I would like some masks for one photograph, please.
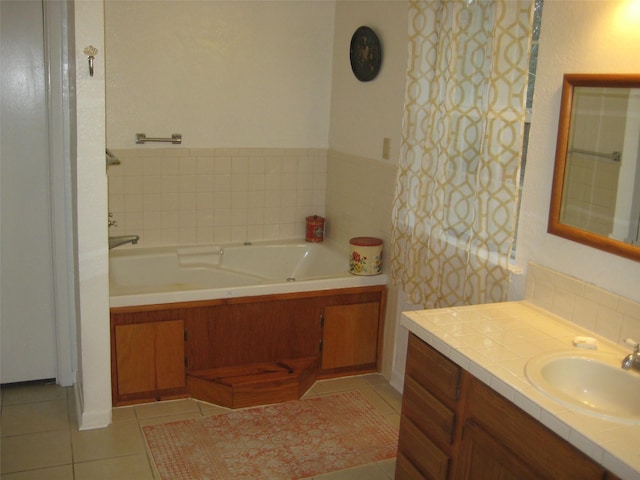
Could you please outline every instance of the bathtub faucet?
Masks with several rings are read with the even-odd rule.
[[[629,338],[625,339],[625,343],[633,346],[633,352],[625,357],[622,362],[622,368],[626,370],[630,369],[634,369],[640,372],[640,355],[639,351],[640,349],[640,345],[634,340]]]
[[[109,244],[109,250],[128,243],[137,244],[139,240],[139,235],[123,235],[121,236],[109,236],[108,240]]]

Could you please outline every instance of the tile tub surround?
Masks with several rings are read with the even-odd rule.
[[[542,353],[573,349],[572,340],[577,334],[598,338],[599,351],[617,354],[622,359],[628,350],[527,301],[514,302],[407,312],[403,313],[401,322],[403,326],[509,400],[610,471],[624,479],[640,479],[640,426],[623,424],[591,417],[571,410],[545,396],[529,383],[525,375],[525,365],[530,358]]]
[[[384,241],[383,256],[386,259],[390,258],[384,251],[390,249],[391,225],[396,172],[397,168],[395,164],[336,151],[331,149],[328,155],[326,197],[326,214],[328,221],[327,234],[331,240],[347,246],[351,237],[370,236],[380,238]],[[387,261],[383,261],[383,271],[389,271]]]
[[[225,148],[195,149],[179,148],[166,148],[110,149],[122,164],[108,167],[109,209],[118,225],[109,229],[109,235],[140,234],[142,244],[150,246],[221,242],[253,241],[304,237],[306,215],[324,215],[327,168],[327,151],[323,149],[251,148]]]

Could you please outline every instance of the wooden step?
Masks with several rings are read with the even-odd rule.
[[[238,408],[275,403],[299,399],[313,384],[316,380],[318,368],[318,357],[306,357],[306,358],[282,360],[283,361],[187,372],[187,389],[193,398],[230,408]]]

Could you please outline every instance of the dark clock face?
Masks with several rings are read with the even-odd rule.
[[[382,49],[378,38],[374,31],[370,28],[365,26],[361,26],[355,32],[352,37],[350,47],[350,60],[352,69],[354,74],[358,80],[365,82],[373,80],[379,73],[382,61]]]

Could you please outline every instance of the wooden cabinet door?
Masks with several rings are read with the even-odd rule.
[[[601,480],[604,476],[604,469],[594,461],[501,395],[497,393],[488,386],[475,378],[471,378],[467,394],[465,410],[465,428],[470,421],[478,425],[515,457],[537,472],[541,478],[552,478],[556,480]]]
[[[115,332],[117,380],[117,391],[119,395],[124,395],[154,391],[156,387],[155,354],[154,333],[154,323],[141,323],[139,324],[115,325]]]
[[[460,453],[453,480],[471,480],[479,478],[484,478],[494,480],[534,480],[543,479],[529,469],[525,464],[521,462],[509,451],[505,449],[503,445],[494,439],[475,423],[469,421],[464,428],[463,437],[460,448]]]
[[[181,388],[185,387],[186,383],[185,370],[185,356],[184,323],[181,319],[172,321],[158,322],[155,325],[155,356],[156,378],[156,386],[158,390]]]
[[[324,323],[322,341],[323,342],[321,368],[328,369],[370,364],[375,365],[377,358],[377,351],[380,303],[376,302],[327,306],[324,310]]]
[[[180,320],[120,325],[115,326],[117,382],[117,395],[127,395],[148,392],[152,392],[155,398],[157,390],[165,390],[185,387],[184,344],[184,322]]]

